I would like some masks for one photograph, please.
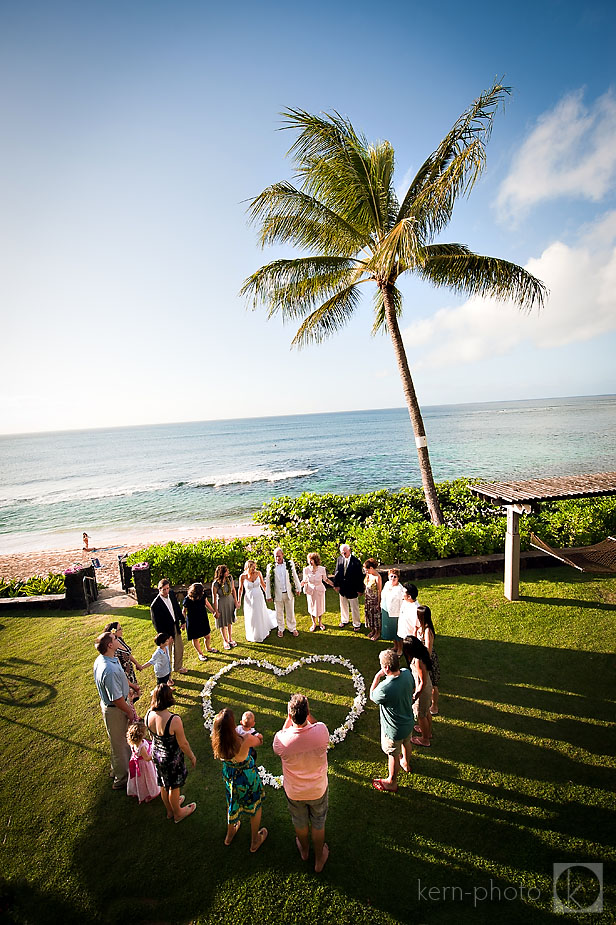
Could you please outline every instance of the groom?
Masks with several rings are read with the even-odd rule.
[[[283,637],[285,617],[288,629],[296,638],[299,634],[296,627],[296,620],[294,612],[294,594],[300,594],[301,586],[293,560],[285,562],[282,549],[278,547],[274,552],[275,564],[268,563],[266,573],[266,597],[268,601],[274,599],[278,630],[278,636]]]

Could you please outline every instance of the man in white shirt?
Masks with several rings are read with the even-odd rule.
[[[417,609],[419,605],[418,599],[418,591],[417,586],[411,583],[404,584],[405,592],[405,597],[401,605],[398,619],[397,644],[396,650],[400,649],[399,655],[401,652],[401,642],[408,636],[416,636],[420,625],[417,615]]]
[[[278,636],[282,637],[284,632],[285,616],[288,630],[297,638],[298,634],[294,610],[294,595],[300,593],[301,586],[293,560],[285,561],[282,549],[279,547],[274,551],[275,563],[268,563],[266,574],[266,597],[267,601],[274,599],[275,609],[278,628]]]

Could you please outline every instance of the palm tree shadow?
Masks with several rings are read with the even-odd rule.
[[[42,681],[22,675],[10,674],[0,672],[0,703],[23,708],[37,708],[45,705],[57,696],[57,691],[55,687]]]
[[[595,610],[616,611],[616,604],[612,604],[607,602],[601,602],[594,600],[585,600],[577,598],[547,597],[528,595],[521,595],[520,600],[525,602],[534,603],[550,606],[562,606],[580,608],[586,608]]]

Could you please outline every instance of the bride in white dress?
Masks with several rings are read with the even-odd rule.
[[[247,641],[260,643],[266,639],[271,629],[277,626],[275,611],[267,608],[264,594],[265,590],[265,584],[262,574],[257,568],[255,561],[249,560],[245,563],[244,571],[240,577],[238,596],[240,603],[244,594],[243,604],[245,621],[245,633]]]

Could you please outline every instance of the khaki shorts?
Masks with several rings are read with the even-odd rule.
[[[400,757],[403,744],[407,749],[411,749],[411,737],[414,733],[410,732],[408,736],[401,740],[392,740],[386,736],[382,731],[381,733],[381,746],[384,753],[389,756]]]
[[[328,808],[328,787],[320,798],[313,800],[292,800],[287,794],[287,800],[294,828],[298,830],[306,829],[311,824],[313,829],[320,830],[324,829]]]
[[[413,713],[416,718],[424,718],[428,716],[432,698],[432,684],[428,683],[423,686],[418,699],[413,704]]]

